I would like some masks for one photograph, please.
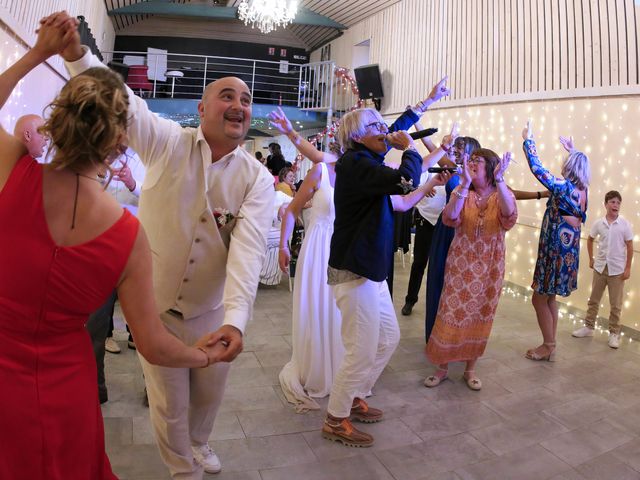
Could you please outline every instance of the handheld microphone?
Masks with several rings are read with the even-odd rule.
[[[414,132],[409,133],[410,137],[415,140],[423,138],[434,134],[439,131],[438,130],[437,128],[426,128],[428,129],[421,130]],[[388,136],[391,134],[387,134],[387,142],[388,140]]]
[[[428,128],[426,129],[417,131],[409,134],[411,138],[415,140],[430,136],[438,132],[438,128]]]

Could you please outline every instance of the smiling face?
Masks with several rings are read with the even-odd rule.
[[[469,169],[471,177],[473,183],[482,185],[487,182],[486,169],[485,165],[487,161],[482,156],[474,154],[468,162]]]
[[[215,81],[207,86],[202,100],[198,106],[202,130],[206,140],[217,148],[234,148],[241,144],[249,130],[251,119],[251,97],[249,88],[243,81],[235,77],[227,77]]]

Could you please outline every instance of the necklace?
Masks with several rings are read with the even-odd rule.
[[[475,191],[478,201],[480,201],[481,202],[487,199],[493,192],[491,191],[484,195],[480,195],[477,190]]]

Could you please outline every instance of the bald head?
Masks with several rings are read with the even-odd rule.
[[[44,120],[40,116],[33,114],[28,114],[17,119],[14,131],[14,136],[25,145],[30,155],[35,158],[41,157],[48,142],[48,140],[46,136],[39,132],[39,128],[44,124]]]
[[[198,106],[202,132],[216,158],[220,154],[226,154],[242,144],[249,129],[251,118],[251,93],[246,83],[237,77],[224,77],[209,84],[204,91],[202,99]]]
[[[203,93],[202,99],[203,103],[213,92],[217,92],[226,87],[230,86],[238,88],[246,92],[250,97],[250,90],[248,86],[244,81],[237,77],[224,77],[207,84]]]

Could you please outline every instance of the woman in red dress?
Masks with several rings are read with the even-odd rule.
[[[53,103],[43,131],[51,138],[54,151],[51,164],[38,164],[19,141],[0,127],[0,267],[0,446],[0,479],[92,479],[115,479],[104,449],[103,423],[96,388],[96,367],[90,340],[84,325],[90,313],[100,307],[115,288],[141,354],[152,363],[177,367],[206,367],[222,355],[226,346],[213,334],[206,335],[193,346],[187,346],[166,331],[157,315],[151,280],[151,256],[147,238],[138,221],[105,192],[96,175],[108,170],[104,159],[117,153],[126,139],[128,98],[120,78],[106,69],[93,69],[67,83]],[[62,13],[49,16],[40,27],[36,45],[0,76],[0,108],[5,104],[15,86],[28,72],[54,54],[61,52],[77,32],[75,20]]]

